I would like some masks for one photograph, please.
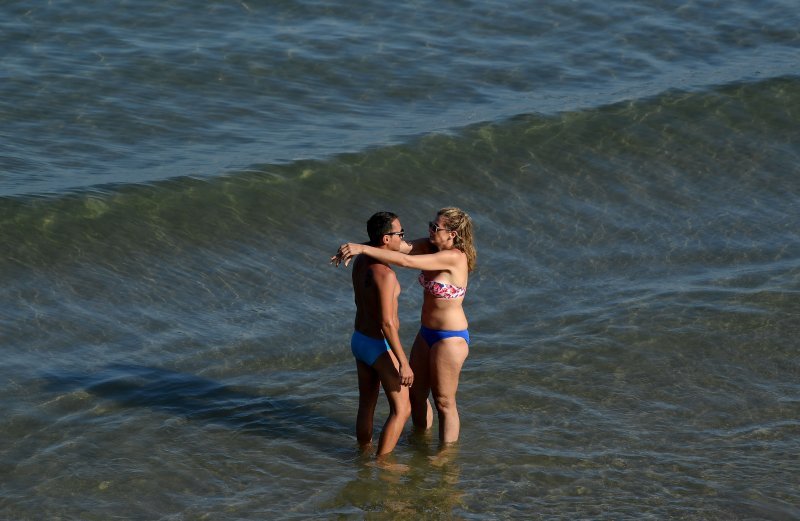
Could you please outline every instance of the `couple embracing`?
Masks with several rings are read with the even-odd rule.
[[[416,429],[425,431],[433,425],[433,411],[428,399],[431,394],[438,414],[440,443],[449,444],[458,441],[460,426],[456,396],[461,369],[468,354],[469,333],[467,320],[462,307],[470,271],[474,270],[476,257],[471,218],[459,208],[442,208],[429,224],[429,236],[408,242],[404,240],[405,233],[397,215],[390,212],[377,212],[367,222],[368,244],[346,243],[331,260],[337,267],[343,261],[346,267],[354,256],[352,278],[356,307],[356,314],[351,349],[356,360],[359,390],[359,405],[356,426],[357,440],[362,447],[369,447],[372,441],[374,412],[381,384],[391,407],[379,439],[377,453],[379,460],[393,450],[410,415]],[[399,336],[398,300],[400,285],[390,265],[420,270],[419,280],[424,296],[421,314],[421,326],[412,346],[410,360],[406,358]]]

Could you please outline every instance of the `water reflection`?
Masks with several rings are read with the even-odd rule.
[[[356,513],[366,519],[378,518],[441,519],[460,519],[459,510],[463,508],[465,492],[461,487],[457,445],[435,450],[426,439],[411,435],[409,445],[413,453],[409,459],[403,453],[407,447],[401,447],[389,461],[409,467],[405,472],[375,466],[365,453],[356,463],[359,467],[353,479],[345,484],[339,494],[328,503],[321,505],[322,509],[334,512]]]

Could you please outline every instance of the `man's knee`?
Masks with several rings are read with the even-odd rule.
[[[428,398],[428,394],[420,392],[414,392],[413,389],[410,393],[410,401],[413,406],[422,406],[427,403]]]
[[[396,400],[395,405],[395,411],[398,417],[405,421],[411,416],[411,404],[407,397]]]

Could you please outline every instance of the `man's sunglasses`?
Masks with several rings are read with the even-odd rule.
[[[396,235],[400,237],[401,239],[404,238],[405,233],[403,228],[402,230],[398,232],[390,232],[383,234],[391,236]]]

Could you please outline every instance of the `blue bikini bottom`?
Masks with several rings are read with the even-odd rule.
[[[391,348],[385,339],[376,339],[363,334],[358,331],[354,331],[351,340],[351,350],[354,357],[370,366],[374,364],[378,357]]]
[[[468,329],[460,330],[441,330],[431,329],[421,325],[419,332],[428,345],[430,347],[431,347],[438,342],[444,339],[454,337],[459,337],[465,339],[468,345],[470,340]]]

